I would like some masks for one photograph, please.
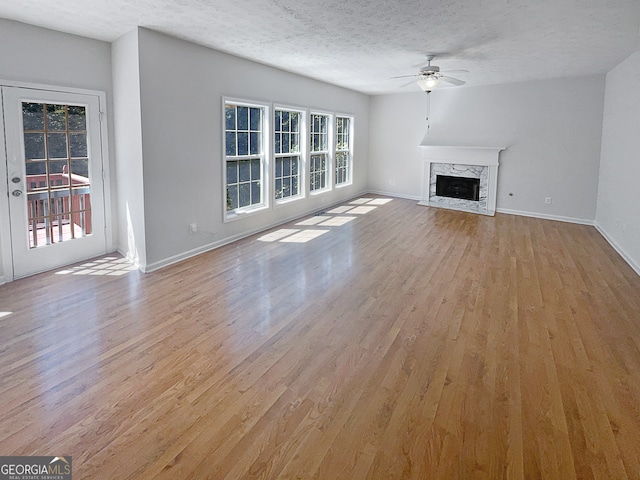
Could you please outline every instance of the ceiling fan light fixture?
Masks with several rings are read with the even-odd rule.
[[[435,75],[430,74],[420,78],[417,82],[418,86],[425,92],[430,92],[438,86],[440,79]]]

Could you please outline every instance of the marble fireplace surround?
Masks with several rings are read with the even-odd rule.
[[[499,153],[505,147],[471,147],[449,146],[429,146],[421,145],[424,160],[423,189],[420,205],[452,209],[493,216],[496,209],[497,178],[499,163]],[[436,175],[445,175],[474,178],[480,178],[480,200],[476,201],[437,196],[435,190]]]

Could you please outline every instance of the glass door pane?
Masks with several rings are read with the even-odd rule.
[[[36,248],[92,235],[91,208],[91,189],[89,170],[86,107],[54,103],[22,102],[22,118],[24,142],[25,182],[27,197],[27,228],[30,248]]]

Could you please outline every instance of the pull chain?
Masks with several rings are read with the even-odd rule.
[[[427,96],[427,115],[426,119],[427,123],[427,134],[429,133],[430,127],[430,122],[429,118],[430,114],[430,91],[428,91],[426,92]]]

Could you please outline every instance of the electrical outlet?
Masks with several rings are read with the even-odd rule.
[[[552,204],[552,197],[546,197],[545,200],[545,204],[550,205],[548,204]]]
[[[189,226],[189,231],[192,235],[193,234],[197,233],[198,229],[197,227],[197,223],[191,223]]]

